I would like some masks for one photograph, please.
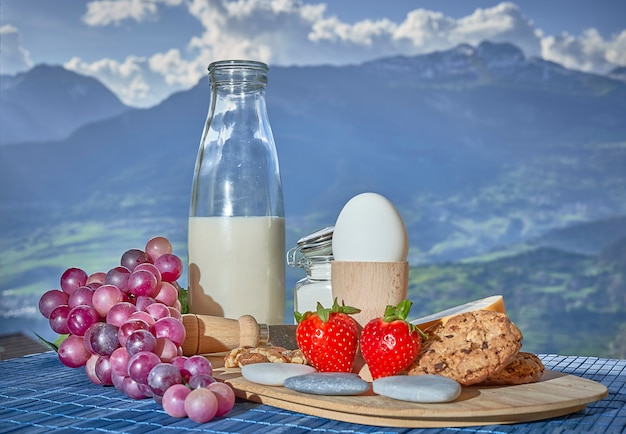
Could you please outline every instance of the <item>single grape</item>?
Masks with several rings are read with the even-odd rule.
[[[123,382],[123,391],[129,398],[138,400],[140,399],[144,399],[149,397],[145,388],[130,377],[124,377]]]
[[[92,355],[87,350],[84,345],[82,337],[74,335],[69,335],[59,346],[57,353],[58,358],[64,365],[72,368],[76,368],[84,366]]]
[[[142,320],[148,324],[150,326],[152,326],[155,322],[155,320],[151,315],[144,311],[139,310],[139,308],[137,308],[138,310],[132,314],[129,318],[129,320],[132,319],[138,319]]]
[[[145,252],[141,250],[137,249],[130,249],[123,253],[121,258],[120,265],[127,268],[132,272],[136,266],[140,264],[150,262]]]
[[[181,356],[177,356],[171,360],[171,363],[178,368],[179,368],[179,370],[183,369],[185,361],[189,358],[188,357],[183,355],[179,355]]]
[[[52,289],[43,294],[40,298],[38,307],[40,312],[44,317],[49,319],[51,312],[57,307],[61,305],[68,305],[69,299],[69,295],[61,290],[56,289]]]
[[[124,393],[123,385],[124,381],[125,375],[121,375],[112,370],[111,376],[113,385],[117,390],[123,393]]]
[[[70,333],[77,336],[83,336],[86,330],[94,323],[99,322],[100,318],[98,313],[94,307],[82,305],[71,308],[67,321],[67,327]]]
[[[184,407],[185,400],[191,391],[189,388],[182,384],[175,384],[166,390],[162,398],[162,402],[163,408],[168,415],[172,417],[183,418],[187,416]]]
[[[90,347],[93,351],[102,356],[110,356],[120,345],[118,337],[118,328],[114,325],[103,322],[97,322],[90,327],[85,335],[88,335]]]
[[[109,284],[115,286],[123,292],[126,293],[128,292],[127,282],[131,272],[128,268],[122,266],[118,266],[113,268],[107,272],[105,279],[105,284]]]
[[[192,355],[184,362],[183,369],[186,369],[192,376],[201,374],[212,375],[213,371],[212,365],[209,360],[204,357],[200,355]]]
[[[71,295],[77,288],[86,284],[88,277],[87,273],[83,270],[78,268],[73,267],[65,270],[60,279],[61,289],[69,295]]]
[[[100,357],[94,354],[88,359],[85,365],[85,371],[88,378],[92,383],[98,385],[102,385],[103,383],[96,374],[96,363]]]
[[[152,368],[148,377],[148,385],[153,393],[158,396],[162,396],[168,388],[176,384],[182,384],[183,380],[178,368],[169,363],[159,363]]]
[[[192,377],[190,372],[184,368],[181,368],[180,371],[183,378],[186,383],[190,383],[189,382],[191,378]]]
[[[174,307],[172,307],[168,306],[168,311],[169,309],[170,316],[182,322],[182,315],[180,311]]]
[[[136,306],[130,302],[120,302],[113,306],[109,311],[106,316],[106,322],[115,326],[119,327],[125,322],[129,319],[132,314],[137,311]]]
[[[118,375],[123,377],[128,375],[128,363],[130,359],[130,355],[125,347],[120,346],[111,353],[110,358],[112,372]]]
[[[156,302],[149,305],[144,310],[149,314],[156,320],[163,318],[170,317],[170,312],[168,308],[163,304],[159,302]]]
[[[91,344],[91,335],[97,324],[101,323],[97,322],[88,327],[87,329],[83,335],[83,343],[86,349],[90,354],[99,356],[100,354],[97,353],[93,348]]]
[[[207,388],[199,388],[191,391],[185,399],[184,406],[185,411],[190,419],[198,423],[206,423],[214,418],[218,409],[218,401],[216,395]]]
[[[69,297],[68,301],[68,305],[73,308],[77,306],[82,305],[92,306],[92,299],[94,291],[90,287],[86,286],[81,286],[74,291]]]
[[[106,275],[106,273],[102,272],[97,272],[90,274],[87,280],[86,285],[91,285],[89,284],[95,283],[101,285],[105,283]]]
[[[69,330],[67,324],[68,319],[71,308],[67,305],[61,305],[51,311],[49,318],[49,323],[52,330],[59,334],[68,334]]]
[[[124,301],[124,295],[120,289],[117,286],[109,284],[99,286],[94,292],[92,299],[93,306],[101,317],[105,318],[113,306]]]
[[[87,283],[85,286],[89,288],[93,291],[94,290],[104,284],[97,282],[90,282],[92,283]]]
[[[158,355],[161,360],[165,362],[171,362],[174,358],[178,357],[179,349],[172,341],[166,338],[161,337],[156,339],[156,347],[154,352]]]
[[[162,361],[159,358],[155,353],[145,351],[132,355],[128,364],[128,374],[130,378],[141,384],[147,384],[148,376],[152,368]]]
[[[150,329],[156,338],[163,337],[170,339],[177,346],[182,346],[186,336],[186,331],[182,323],[177,319],[170,317],[158,319]]]
[[[143,330],[150,331],[150,325],[146,321],[139,319],[135,319],[131,317],[119,327],[117,336],[119,341],[121,345],[125,347],[127,342],[128,337],[134,332],[138,330]]]
[[[160,272],[153,263],[147,262],[137,265],[133,271],[148,271],[154,275],[157,280],[158,283],[162,282],[161,281],[161,276]]]
[[[125,345],[126,348],[131,357],[136,354],[140,352],[155,352],[156,348],[156,339],[153,334],[149,331],[145,330],[136,330],[128,336]]]
[[[216,381],[215,378],[210,375],[204,374],[196,374],[198,375],[193,375],[188,378],[187,382],[191,389],[196,389],[202,387],[207,387]]]
[[[162,236],[157,236],[152,238],[148,241],[144,250],[149,260],[153,263],[162,255],[168,253],[172,253],[172,246],[169,240]]]
[[[154,298],[146,296],[137,296],[135,299],[135,304],[138,310],[143,311],[145,311],[146,307],[156,302]]]
[[[174,305],[178,299],[179,294],[177,288],[169,282],[160,282],[157,286],[157,292],[155,296],[154,295],[155,300],[160,302],[168,306],[174,306]]]
[[[219,417],[223,416],[230,412],[234,406],[235,402],[235,395],[233,389],[228,385],[224,383],[218,382],[214,382],[208,385],[208,390],[214,393],[217,398],[218,404],[218,408],[216,412],[216,416]]]
[[[129,292],[135,296],[155,297],[158,293],[157,280],[154,274],[146,270],[139,270],[137,271],[133,271],[130,275],[127,283]]]
[[[112,385],[112,372],[110,360],[108,357],[100,356],[97,360],[95,366],[95,373],[97,377],[102,383],[104,385]]]
[[[183,264],[181,259],[177,256],[173,254],[169,253],[165,253],[157,258],[154,264],[160,271],[162,280],[170,283],[174,282],[182,275],[183,269]]]

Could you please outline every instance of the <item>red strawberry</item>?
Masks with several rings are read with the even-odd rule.
[[[411,300],[404,300],[396,306],[387,306],[383,317],[370,320],[363,329],[360,340],[361,352],[368,366],[373,379],[395,375],[408,368],[417,356],[421,343],[420,329],[405,320],[412,305]]]
[[[296,331],[296,339],[298,346],[305,356],[308,362],[320,372],[351,372],[358,347],[358,329],[356,321],[349,315],[361,311],[358,309],[343,305],[339,306],[335,298],[332,308],[325,308],[318,302],[316,312],[307,312],[303,314],[296,312],[295,316],[298,323]]]

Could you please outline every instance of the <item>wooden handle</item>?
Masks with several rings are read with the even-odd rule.
[[[362,327],[371,319],[382,316],[387,305],[396,305],[406,298],[408,293],[408,283],[409,267],[407,261],[389,262],[367,262],[333,261],[331,267],[331,277],[333,298],[337,297],[338,303],[358,308],[362,311],[352,316]]]
[[[182,346],[183,355],[188,356],[199,354],[206,354],[224,352],[242,346],[248,346],[257,347],[261,338],[260,331],[260,327],[255,318],[249,315],[245,315],[236,320],[217,316],[189,314],[185,314],[182,318],[184,326],[186,330],[186,336]]]

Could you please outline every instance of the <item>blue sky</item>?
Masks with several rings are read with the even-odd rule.
[[[626,66],[626,0],[520,0],[513,2],[482,0],[325,0],[97,0],[1,0],[0,5],[0,73],[16,74],[41,63],[59,64],[79,73],[96,77],[117,94],[126,104],[139,107],[152,106],[176,91],[189,88],[205,76],[207,64],[214,60],[237,57],[260,60],[275,65],[349,64],[395,54],[415,55],[450,48],[460,43],[477,44],[486,39],[511,42],[522,48],[527,56],[539,56],[562,64],[567,67],[595,73],[605,73],[617,66]]]

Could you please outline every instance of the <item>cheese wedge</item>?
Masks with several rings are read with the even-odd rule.
[[[473,301],[457,306],[432,314],[411,321],[411,323],[417,325],[422,331],[437,323],[444,323],[452,316],[463,313],[478,310],[488,310],[497,312],[506,313],[503,296],[499,295],[495,295],[485,298]]]

